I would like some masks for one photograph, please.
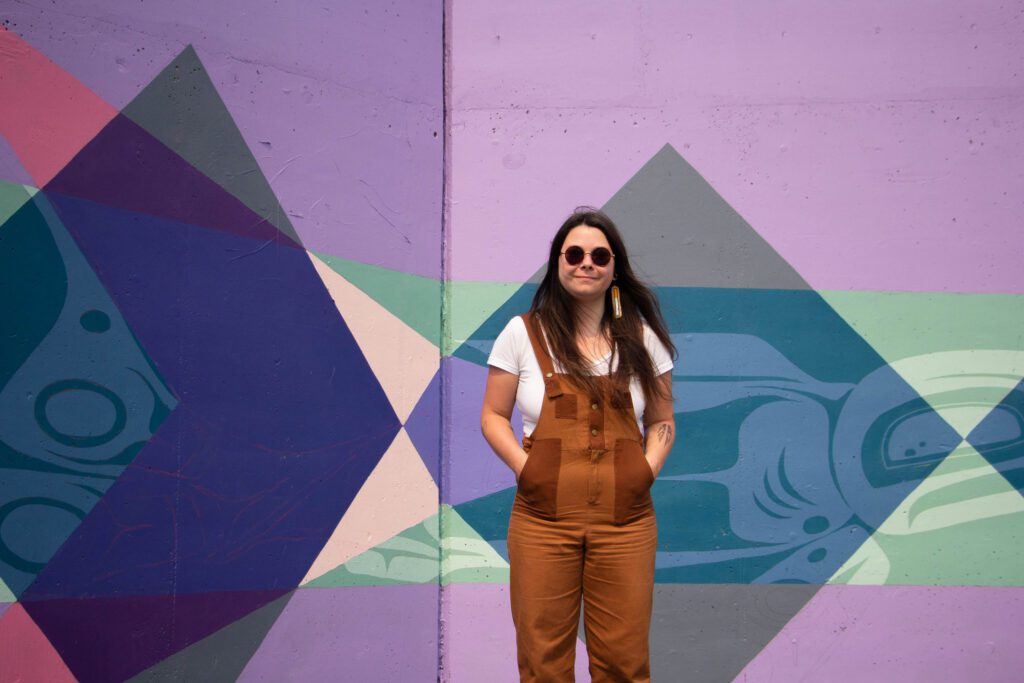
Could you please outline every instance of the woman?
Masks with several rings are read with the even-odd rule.
[[[517,634],[518,665],[522,681],[573,681],[576,638],[582,596],[590,673],[594,681],[649,681],[649,640],[657,528],[649,490],[673,444],[675,432],[671,392],[672,346],[654,294],[634,276],[622,239],[611,219],[600,211],[582,207],[565,221],[552,241],[547,270],[527,315],[511,319],[496,341],[488,361],[489,371],[481,419],[482,433],[495,452],[516,474],[518,489],[510,520],[508,542],[512,612]],[[523,417],[525,437],[520,447],[509,422],[515,404]]]

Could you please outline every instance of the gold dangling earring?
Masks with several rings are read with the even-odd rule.
[[[611,299],[614,319],[618,319],[622,317],[622,310],[620,294],[618,286],[613,284],[611,288]],[[613,281],[617,280],[617,275],[613,275]]]

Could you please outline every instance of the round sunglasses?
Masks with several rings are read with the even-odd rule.
[[[560,253],[565,257],[566,262],[571,266],[576,266],[582,263],[587,254],[591,255],[591,260],[594,265],[598,267],[604,267],[608,265],[613,257],[612,251],[604,247],[598,247],[590,252],[585,252],[580,246],[572,246]]]

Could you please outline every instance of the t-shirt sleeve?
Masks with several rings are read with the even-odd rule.
[[[527,334],[521,318],[515,317],[507,324],[495,341],[488,359],[487,364],[517,375],[521,373],[522,364],[521,341],[521,336]]]
[[[671,354],[669,350],[646,324],[644,327],[644,337],[645,345],[652,359],[655,369],[655,374],[659,376],[673,369],[674,365]]]

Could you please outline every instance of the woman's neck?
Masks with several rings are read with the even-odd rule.
[[[586,302],[578,302],[576,310],[576,326],[578,335],[585,338],[590,338],[598,336],[602,334],[602,323],[604,316],[605,303],[603,297],[594,301]]]

